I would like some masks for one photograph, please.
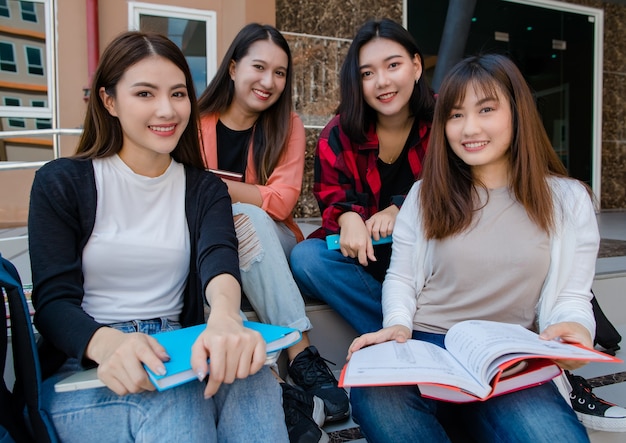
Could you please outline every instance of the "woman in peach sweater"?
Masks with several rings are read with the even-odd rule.
[[[291,215],[300,194],[304,168],[305,136],[303,123],[292,110],[292,60],[289,45],[277,29],[271,26],[252,23],[242,29],[231,44],[214,78],[199,99],[204,160],[207,167],[220,175],[226,184],[233,203],[233,213],[238,238],[242,289],[262,322],[292,327],[303,331],[303,340],[287,350],[290,362],[288,373],[291,380],[299,389],[283,384],[284,407],[291,441],[327,441],[328,436],[318,427],[326,420],[340,420],[349,415],[349,402],[345,391],[337,387],[337,381],[316,348],[311,345],[306,333],[312,326],[306,315],[304,302],[291,273],[287,259],[292,249],[304,237]],[[303,409],[313,409],[312,418],[302,414]],[[305,408],[297,403],[307,403]]]

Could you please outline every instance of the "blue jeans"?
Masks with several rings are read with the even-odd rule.
[[[350,396],[353,417],[370,443],[382,442],[387,443],[416,441],[441,442],[450,441],[449,434],[465,438],[469,437],[478,442],[520,443],[553,441],[558,442],[590,442],[586,430],[578,420],[572,408],[566,402],[554,383],[550,383],[495,397],[483,402],[457,404],[422,398],[417,386],[392,386],[359,388],[351,387]],[[413,331],[413,338],[424,340],[443,347],[443,335]]]
[[[441,402],[421,397],[418,388],[414,386],[402,386],[351,388],[350,395],[353,419],[360,424],[362,432],[370,443],[401,443],[413,441],[434,442],[450,442],[445,429],[456,429],[459,434],[466,437],[471,436],[477,442],[564,442],[589,442],[586,430],[578,420],[571,406],[567,404],[555,385],[551,382],[546,384],[493,398],[484,402],[457,404]]]
[[[239,244],[239,252],[242,289],[261,322],[290,327],[303,331],[309,330],[312,326],[306,314],[304,301],[291,272],[287,257],[296,243],[294,234],[282,223],[274,221],[264,210],[251,204],[235,203],[232,207]]]
[[[375,331],[382,327],[382,308],[381,304],[382,288],[381,283],[365,270],[358,260],[343,256],[339,250],[328,250],[325,240],[321,239],[307,239],[294,247],[291,253],[290,260],[293,275],[302,293],[325,302],[338,313],[360,334]]]
[[[54,384],[59,380],[82,368],[76,359],[69,359],[55,375],[44,381],[42,389],[42,404],[53,422],[60,440],[64,442],[154,442],[158,441],[201,442],[265,442],[270,441],[289,442],[282,405],[282,393],[277,381],[267,367],[245,379],[237,379],[232,385],[224,384],[211,399],[205,400],[203,396],[205,383],[192,382],[161,392],[147,392],[119,396],[107,388],[89,389],[63,393],[54,393]],[[157,320],[126,322],[112,326],[127,332],[141,332],[167,330],[178,327],[168,320]]]

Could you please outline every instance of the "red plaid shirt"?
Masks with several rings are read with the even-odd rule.
[[[380,198],[381,180],[377,165],[379,146],[375,128],[371,127],[368,133],[368,141],[361,145],[353,144],[341,129],[339,123],[339,117],[337,114],[322,131],[318,140],[315,158],[314,185],[314,194],[318,202],[322,218],[322,228],[311,235],[311,237],[323,237],[327,234],[339,232],[338,217],[345,212],[352,211],[360,214],[363,220],[367,220],[378,211]],[[426,151],[430,133],[430,123],[414,121],[418,128],[418,137],[416,143],[409,148],[408,159],[414,180],[418,179],[422,169],[422,160]],[[404,200],[405,195],[392,197],[392,203],[400,207]]]

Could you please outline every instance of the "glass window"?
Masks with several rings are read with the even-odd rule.
[[[0,35],[0,81],[6,89],[0,92],[0,117],[24,116],[31,127],[30,119],[39,118],[52,118],[55,89],[50,75],[54,61],[54,48],[52,47],[54,27],[51,22],[50,11],[52,0],[35,0],[27,2],[23,2],[16,0],[8,0],[9,9],[13,12],[14,17],[10,19],[0,17],[0,21],[6,26],[10,26],[12,30],[11,34]],[[4,95],[22,98],[22,105],[18,111],[4,106],[1,100]],[[19,17],[21,7],[25,11],[34,10],[38,19],[36,23],[22,21]],[[30,104],[32,100],[42,100],[47,104],[43,107],[35,107]]]
[[[20,1],[21,9],[21,14],[22,20],[30,22],[37,23],[38,22],[36,9],[34,2],[24,1]]]
[[[35,125],[36,129],[51,129],[52,127],[52,120],[50,119],[40,118],[36,118],[35,121]],[[31,100],[31,106],[34,107],[46,107],[46,102],[42,100]]]
[[[594,104],[602,91],[601,51],[597,51],[597,42],[602,40],[602,11],[564,3],[560,6],[540,0],[482,0],[463,11],[464,1],[452,0],[433,1],[427,0],[416,0],[407,3],[407,27],[425,54],[425,74],[436,90],[446,70],[463,57],[475,54],[493,52],[505,54],[517,64],[534,92],[544,125],[553,146],[571,175],[591,185],[600,176],[596,166],[599,162],[601,125],[601,108]],[[445,32],[446,18],[455,24],[454,32]],[[468,35],[459,36],[465,26]],[[454,5],[454,9],[448,12],[448,5]]]
[[[37,75],[44,76],[44,70],[42,60],[42,54],[40,48],[32,47],[25,47],[26,52],[26,56],[28,68],[28,73],[33,75]]]
[[[0,17],[10,17],[10,9],[8,5],[8,0],[0,0]]]
[[[5,27],[10,27],[11,32],[0,35],[0,83],[4,86],[0,91],[0,132],[20,130],[33,131],[16,138],[11,135],[0,136],[0,170],[17,169],[36,165],[60,156],[60,135],[38,135],[37,130],[55,129],[56,120],[53,113],[57,106],[57,79],[52,76],[55,59],[54,42],[55,42],[54,7],[61,0],[0,0],[0,22]],[[9,13],[12,17],[6,18]]]
[[[17,67],[15,59],[14,47],[12,43],[0,42],[0,70],[10,72],[17,72]]]
[[[7,106],[21,106],[21,100],[17,98],[8,97],[4,97],[4,104]]]
[[[21,129],[25,129],[26,125],[25,119],[24,118],[14,117],[8,117],[7,120],[8,126],[11,128]]]
[[[173,41],[181,48],[190,67],[195,89],[198,95],[205,89],[209,80],[215,74],[216,66],[216,20],[214,11],[198,10],[169,6],[150,5],[150,7],[135,5],[131,2],[129,7],[133,13],[135,22],[132,27],[145,31],[154,31],[165,35]]]
[[[35,118],[35,125],[36,129],[51,129],[52,127],[52,120],[50,119],[41,119],[37,118],[36,120]]]
[[[17,117],[7,117],[7,125],[11,128],[17,128],[22,129],[26,127],[25,119]],[[17,106],[15,107],[21,106],[21,100],[18,98],[8,97],[4,97],[4,105],[7,106]]]

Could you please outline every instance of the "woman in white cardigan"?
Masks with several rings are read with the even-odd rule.
[[[391,340],[402,342],[412,337],[443,346],[443,336],[452,325],[465,319],[482,319],[519,324],[538,333],[546,340],[557,339],[592,347],[595,323],[590,302],[599,237],[592,201],[588,187],[566,176],[566,171],[550,145],[529,88],[517,67],[506,57],[494,54],[467,58],[453,68],[440,88],[422,180],[413,186],[396,220],[391,263],[383,285],[383,329],[355,339],[349,353],[368,345]],[[589,441],[585,430],[553,382],[478,402],[455,404],[423,398],[416,386],[351,388],[352,411],[368,441],[447,441],[450,424],[477,441],[542,441],[548,434],[557,441]],[[575,369],[586,362],[557,361],[563,369]]]

